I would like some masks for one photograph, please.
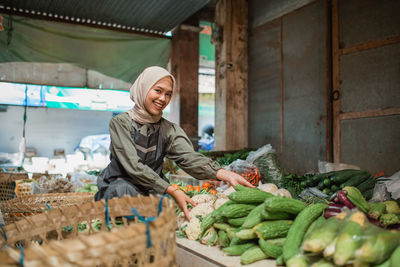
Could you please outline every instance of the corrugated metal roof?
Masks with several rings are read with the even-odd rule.
[[[106,27],[112,27],[130,30],[137,30],[152,33],[163,34],[169,31],[187,19],[207,4],[211,0],[95,0],[11,0],[0,0],[0,12],[8,13],[7,11],[17,14],[24,15],[31,15],[51,19],[63,20],[71,22],[95,25]]]

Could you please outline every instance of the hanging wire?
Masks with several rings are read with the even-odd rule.
[[[13,25],[12,17],[10,14],[8,17],[7,24],[8,28],[7,26],[7,46],[9,46],[11,42],[12,37]]]
[[[26,127],[27,115],[28,97],[28,85],[25,85],[25,91],[24,108],[23,125],[23,132],[22,137],[24,144],[26,141],[25,137],[26,135]],[[25,151],[22,151],[22,159],[21,166],[23,166],[25,158]],[[25,144],[24,145],[25,147]]]

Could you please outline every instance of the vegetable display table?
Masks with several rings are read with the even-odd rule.
[[[212,247],[208,246],[202,244],[197,241],[193,241],[185,238],[177,238],[177,246],[176,259],[178,267],[201,267],[224,266],[234,267],[238,266],[259,267],[275,267],[276,265],[275,260],[269,259],[262,260],[248,265],[241,265],[240,260],[240,256],[228,256],[224,255],[223,251],[217,246]]]

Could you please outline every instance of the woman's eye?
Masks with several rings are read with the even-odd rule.
[[[156,89],[154,90],[158,93],[161,93],[161,90],[160,89]]]

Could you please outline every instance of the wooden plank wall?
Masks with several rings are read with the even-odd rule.
[[[334,111],[334,161],[354,164],[374,172],[385,171],[388,175],[397,171],[400,164],[398,153],[400,149],[400,53],[400,17],[397,13],[400,9],[400,2],[388,0],[379,1],[369,0],[332,0],[332,27]]]

